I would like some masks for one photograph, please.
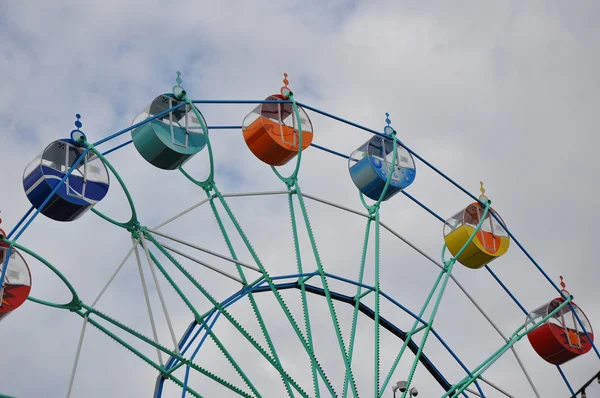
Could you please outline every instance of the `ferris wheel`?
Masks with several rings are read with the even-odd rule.
[[[135,117],[130,127],[92,143],[83,131],[79,114],[69,137],[56,139],[25,167],[22,187],[32,207],[8,233],[0,229],[1,326],[10,328],[9,314],[27,301],[80,315],[83,323],[66,394],[71,396],[87,326],[93,326],[157,371],[153,397],[179,396],[308,397],[412,397],[434,383],[441,397],[511,395],[510,386],[500,386],[484,374],[502,356],[511,356],[529,384],[531,396],[541,396],[514,345],[527,340],[542,363],[555,365],[571,393],[575,394],[561,365],[593,350],[600,359],[590,322],[568,291],[561,275],[559,288],[509,230],[480,185],[481,194],[475,197],[402,142],[387,113],[382,131],[371,129],[297,101],[285,74],[281,90],[263,100],[192,100],[183,87],[179,71],[172,92],[159,95]],[[87,303],[57,265],[17,241],[40,214],[57,222],[86,222],[79,219],[90,212],[130,235],[132,245],[94,302]],[[109,155],[131,145],[146,162],[159,169],[180,172],[206,198],[152,227],[137,215],[136,201]],[[468,368],[434,325],[447,288],[453,282],[505,342],[491,355],[482,357],[477,366]],[[214,173],[218,166],[209,132],[221,129],[241,130],[247,149],[261,162],[270,166],[282,189],[223,194]],[[291,227],[287,234],[295,263],[273,268],[254,246],[230,200],[247,197],[279,198],[290,214]],[[381,242],[384,233],[437,267],[437,276],[418,309],[411,309],[382,287],[386,266]],[[357,276],[352,279],[333,272],[318,250],[329,239],[343,242],[343,236],[317,237],[310,219],[309,202],[360,220],[364,232],[359,256],[351,266]],[[347,161],[349,178],[356,187],[363,209],[357,210],[300,189],[303,151],[318,150]],[[95,306],[130,259],[137,265],[152,334],[147,336]],[[514,332],[506,336],[452,272],[457,263],[474,271],[485,269],[523,312],[523,324],[510,326]],[[556,297],[541,297],[539,308],[527,310],[488,265],[509,251],[520,249],[556,292]],[[381,211],[401,193],[441,223],[440,259],[435,259],[399,233],[396,225],[385,222]],[[405,190],[418,182],[417,165],[431,169],[469,197],[464,207],[448,218],[439,215]],[[369,138],[348,155],[314,143],[319,130],[313,128],[310,112],[369,133]],[[207,208],[215,234],[222,235],[227,252],[216,251],[169,227],[199,208]],[[64,304],[30,296],[33,276],[27,264],[40,261],[60,278],[72,295]],[[200,111],[205,104],[255,104],[239,126],[210,126]],[[132,214],[128,221],[119,221],[95,208],[110,192],[119,186],[123,191]],[[163,283],[189,312],[191,321],[184,331],[173,326]],[[208,177],[198,180],[187,166],[192,158],[202,152],[208,156]],[[434,340],[463,377],[449,379],[434,350],[428,350]],[[224,293],[222,284],[203,281],[192,267],[198,266],[238,287]],[[160,340],[156,313],[163,313],[169,338]],[[104,150],[112,140],[130,133],[131,140]],[[257,381],[256,373],[269,372],[268,381]],[[151,306],[153,292],[161,306],[159,312]]]

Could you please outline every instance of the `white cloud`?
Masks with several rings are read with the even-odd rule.
[[[14,1],[0,4],[0,85],[6,94],[0,98],[0,156],[3,165],[0,204],[5,229],[10,229],[30,206],[22,190],[22,169],[48,142],[68,135],[76,113],[81,113],[85,131],[92,141],[124,128],[156,95],[171,90],[178,69],[191,96],[198,99],[260,99],[278,91],[285,71],[298,100],[374,129],[381,129],[387,111],[403,142],[474,193],[482,179],[495,206],[513,232],[556,283],[560,274],[593,324],[600,318],[593,253],[595,232],[594,183],[598,168],[594,111],[598,108],[597,6],[593,1],[567,7],[557,2],[520,4],[515,2],[435,4],[431,2],[302,2],[276,3],[265,1],[180,2],[169,7],[158,1],[65,3],[36,3],[35,8]],[[74,314],[27,303],[1,323],[0,392],[20,397],[65,396],[82,320]],[[93,301],[130,247],[129,234],[89,214],[77,222],[61,224],[39,216],[19,241],[49,259],[67,276],[87,304]],[[72,396],[150,396],[157,372],[93,327],[88,327]],[[205,195],[178,173],[161,171],[150,166],[130,146],[109,156],[132,192],[142,224],[152,226],[203,199]],[[296,273],[286,196],[227,199],[271,275]],[[453,283],[449,283],[434,327],[469,368],[475,367],[503,342]],[[307,207],[326,270],[357,280],[365,220],[308,200]],[[382,232],[382,289],[413,311],[418,311],[439,269],[388,233]],[[210,132],[215,152],[217,184],[223,193],[286,189],[248,150],[238,130]],[[311,148],[304,154],[300,182],[304,192],[356,209],[362,209],[344,160]],[[383,205],[382,220],[437,260],[442,243],[441,224],[401,194]],[[151,337],[151,331],[134,257],[130,258],[97,307]],[[255,295],[285,367],[312,395],[312,380],[308,358],[272,294]],[[457,265],[454,274],[507,336],[525,319],[523,314],[485,270],[473,271]],[[491,267],[527,309],[533,309],[557,294],[513,243],[509,253]],[[284,396],[285,388],[265,361],[222,316],[214,330],[264,396]],[[324,298],[310,295],[309,302],[319,359],[338,392],[345,373]],[[407,191],[445,218],[469,203],[469,199],[419,162],[416,182]],[[206,204],[164,230],[226,255],[228,249]],[[311,112],[316,143],[349,154],[370,135]],[[539,359],[525,338],[515,346],[543,397],[569,394],[555,368]],[[371,395],[373,379],[373,322],[362,314],[358,324],[355,375],[363,396]],[[534,396],[510,352],[485,373],[485,377],[518,396]],[[33,296],[60,301],[69,300],[65,287],[49,271],[32,259]],[[200,105],[209,125],[238,125],[254,105]],[[196,362],[241,387],[243,383],[209,338]],[[237,284],[186,260],[185,265],[219,301],[237,290]],[[424,350],[450,381],[458,381],[465,373],[432,335]],[[160,283],[178,337],[193,317],[162,276]],[[597,368],[597,357],[592,352],[563,366],[574,387],[582,384]],[[126,201],[113,177],[111,190],[98,209],[122,221],[130,217]],[[247,298],[230,307],[231,313],[266,347]],[[170,336],[150,274],[145,268],[160,340],[169,347]],[[382,379],[402,343],[382,330]],[[207,301],[170,266],[166,266],[200,312],[210,309]],[[421,366],[414,381],[423,396],[440,396],[442,390]],[[230,396],[228,391],[194,373],[189,384],[207,396]],[[412,319],[385,301],[381,314],[406,331]],[[302,330],[303,322],[299,292],[292,290],[281,293]],[[316,267],[303,226],[299,227],[305,271]],[[335,303],[347,341],[352,313],[350,305]],[[205,153],[187,165],[195,176],[207,172]],[[409,373],[413,355],[407,353],[392,381]],[[207,255],[197,257],[235,274],[232,264]],[[239,238],[232,238],[241,261],[254,261]],[[365,283],[374,283],[372,245],[365,274]],[[330,285],[351,296],[355,289],[333,281]],[[154,360],[157,352],[141,344],[134,345]],[[482,384],[487,397],[500,396],[491,388]],[[181,394],[169,384],[166,396]],[[114,141],[114,145],[129,140],[127,133]]]

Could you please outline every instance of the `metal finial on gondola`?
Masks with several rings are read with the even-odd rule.
[[[181,76],[181,72],[177,70],[177,76],[176,80],[177,84],[173,88],[173,93],[176,98],[181,100],[185,97],[186,93],[185,89],[181,86],[182,80],[180,76]]]
[[[81,144],[87,140],[87,138],[85,134],[80,130],[82,126],[82,122],[80,121],[81,117],[81,115],[79,114],[75,114],[77,120],[73,123],[76,127],[76,129],[71,131],[70,136],[71,139],[74,144]]]
[[[281,88],[280,92],[282,96],[286,99],[288,99],[291,92],[291,91],[288,86],[289,82],[287,78],[288,76],[288,74],[287,73],[283,73],[284,77],[283,82],[284,86]]]
[[[384,128],[384,133],[390,136],[394,133],[394,129],[391,126],[391,121],[389,117],[389,113],[387,112],[385,113],[386,117],[385,121],[387,125]]]

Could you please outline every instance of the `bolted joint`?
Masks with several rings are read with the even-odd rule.
[[[287,178],[285,182],[287,187],[289,188],[291,192],[296,193],[297,193],[297,184],[298,180],[297,176],[292,176],[288,178]]]
[[[207,196],[212,197],[210,196],[213,196],[212,190],[213,191],[215,187],[214,181],[209,181],[203,186],[202,187]]]
[[[379,204],[374,204],[376,205],[369,206],[368,210],[369,216],[371,220],[375,221],[375,218],[379,210],[380,206]]]

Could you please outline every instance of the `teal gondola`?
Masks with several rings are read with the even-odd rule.
[[[146,123],[132,130],[132,140],[137,150],[144,159],[159,169],[174,170],[181,166],[204,148],[207,142],[204,132],[191,104],[185,104],[176,109]],[[134,125],[166,111],[184,102],[172,94],[164,94],[155,98],[133,121]],[[206,127],[206,123],[202,114],[198,113]]]

